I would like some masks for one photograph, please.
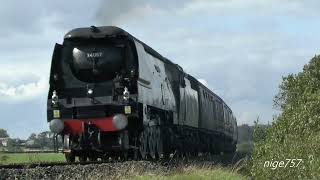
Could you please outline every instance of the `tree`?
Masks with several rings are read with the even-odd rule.
[[[39,148],[41,147],[38,137],[35,133],[32,133],[28,138],[26,143],[26,147],[31,148]]]
[[[262,142],[266,139],[267,133],[267,132],[269,125],[260,124],[259,121],[259,116],[255,122],[254,121],[254,126],[253,139],[254,143],[258,143]]]
[[[39,133],[37,137],[38,137],[38,140],[40,147],[45,148],[45,147],[49,148],[53,148],[53,133],[49,131],[47,131]]]
[[[15,152],[17,152],[22,151],[21,144],[21,140],[19,139],[10,139],[8,140],[8,144],[7,148],[8,146],[8,151]]]
[[[27,140],[36,140],[37,139],[37,135],[34,133],[32,133],[28,138]]]
[[[43,149],[47,148],[49,149],[53,149],[53,133],[49,131],[45,131],[38,134],[33,133],[28,137],[26,145],[29,148],[38,148]]]
[[[8,138],[9,136],[6,130],[4,129],[0,129],[0,138]]]
[[[284,78],[279,87],[279,92],[275,97],[274,102],[274,106],[281,110],[281,114],[274,120],[271,127],[266,134],[259,132],[259,137],[265,137],[254,146],[252,173],[253,179],[289,179],[293,177],[301,179],[319,179],[320,175],[320,125],[320,56],[315,56],[308,64],[304,66],[303,71],[297,74],[291,74]],[[265,162],[274,162],[271,164],[275,165],[275,161],[279,162],[283,161],[287,162],[288,159],[301,159],[303,162],[297,166],[287,168],[279,167],[274,169],[264,166]],[[292,166],[293,164],[297,165],[297,160],[294,163],[290,162]]]

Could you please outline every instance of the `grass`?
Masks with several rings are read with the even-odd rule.
[[[218,180],[222,179],[227,180],[244,180],[248,178],[246,177],[241,175],[231,171],[231,170],[223,168],[215,167],[206,168],[196,167],[187,167],[186,169],[174,171],[171,175],[151,174],[145,174],[138,176],[131,177],[130,179],[135,180],[147,180],[152,179],[152,180],[156,179],[161,180],[213,180]]]
[[[65,161],[64,155],[61,153],[0,153],[0,164],[4,164],[21,163],[27,163],[44,162],[48,162]]]

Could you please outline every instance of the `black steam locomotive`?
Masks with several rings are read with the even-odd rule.
[[[225,104],[223,100],[190,75],[185,73],[181,67],[162,56],[150,47],[120,28],[111,26],[101,27],[90,26],[92,27],[74,29],[66,34],[62,45],[56,44],[53,55],[50,76],[50,86],[47,105],[47,118],[52,132],[62,136],[66,161],[73,162],[77,156],[80,161],[94,160],[113,157],[132,158],[159,158],[168,156],[175,152],[184,155],[196,155],[200,152],[207,153],[234,152],[236,148],[237,138],[237,124],[230,108]]]

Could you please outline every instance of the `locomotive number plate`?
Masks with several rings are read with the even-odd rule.
[[[125,114],[131,114],[131,106],[125,106],[124,109]]]
[[[60,118],[60,111],[58,110],[53,110],[53,118]]]

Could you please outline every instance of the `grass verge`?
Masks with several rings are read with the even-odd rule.
[[[128,179],[137,180],[147,180],[151,179],[160,180],[200,180],[198,179],[205,180],[218,180],[222,179],[227,180],[244,180],[248,178],[244,176],[225,168],[215,167],[204,167],[188,166],[190,167],[185,167],[182,169],[177,169],[167,175],[157,174],[150,174],[146,173],[142,175],[139,175],[131,177]]]
[[[4,164],[21,163],[27,163],[44,162],[48,162],[65,161],[64,156],[62,153],[0,153],[0,164]]]

